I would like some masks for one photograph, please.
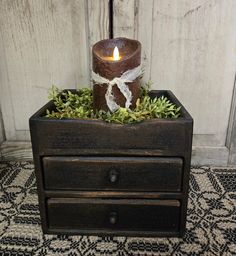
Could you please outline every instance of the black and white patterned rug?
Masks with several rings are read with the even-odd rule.
[[[148,238],[108,237],[86,236],[65,236],[43,235],[40,226],[40,220],[37,201],[37,195],[33,165],[28,162],[13,162],[9,163],[0,163],[0,255],[67,255],[74,256],[79,255],[83,256],[104,255],[124,256],[129,255],[139,256],[164,255],[190,255],[195,256],[200,255],[214,256],[224,255],[222,256],[236,255],[236,169],[222,169],[203,167],[197,168],[193,168],[191,172],[190,187],[187,222],[187,231],[184,238]]]

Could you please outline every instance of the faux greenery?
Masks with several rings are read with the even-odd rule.
[[[47,110],[46,113],[46,117],[51,118],[60,118],[58,119],[67,118],[94,119],[101,119],[107,122],[120,123],[120,124],[135,123],[140,122],[146,119],[161,118],[178,118],[180,114],[180,107],[178,107],[174,104],[169,101],[166,97],[162,96],[158,98],[151,99],[148,95],[148,89],[143,87],[141,97],[137,100],[135,109],[131,110],[122,107],[115,111],[114,113],[102,111],[102,110],[94,112],[92,107],[93,103],[92,89],[85,88],[78,90],[76,94],[69,91],[65,92],[59,90],[57,87],[53,86],[49,92],[49,99],[53,100],[55,105],[56,109],[51,111]]]

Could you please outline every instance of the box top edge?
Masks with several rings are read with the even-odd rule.
[[[165,122],[163,121],[170,122],[179,122],[188,121],[193,122],[193,118],[182,104],[177,98],[171,90],[152,90],[148,93],[153,94],[151,93],[158,95],[163,94],[167,94],[168,98],[175,104],[179,107],[180,105],[181,109],[181,117],[175,118],[156,118],[145,120],[140,123],[147,122]],[[52,100],[51,100],[44,105],[29,118],[30,121],[40,121],[38,120],[45,121],[58,121],[58,120],[62,121],[66,121],[89,122],[104,123],[108,124],[119,125],[135,125],[133,124],[122,124],[108,123],[102,120],[96,119],[75,119],[65,118],[67,119],[48,118],[44,116],[42,116],[48,108],[52,107],[54,104]],[[77,90],[73,89],[65,89],[62,91],[70,91],[74,92]]]

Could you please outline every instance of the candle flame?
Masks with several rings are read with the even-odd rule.
[[[120,60],[119,50],[117,46],[114,48],[113,55],[113,60],[118,61],[116,60]]]

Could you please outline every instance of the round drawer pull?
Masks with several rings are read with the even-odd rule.
[[[118,180],[119,176],[117,171],[115,170],[111,170],[109,173],[109,181],[112,183],[116,183]]]
[[[118,219],[117,213],[115,212],[111,212],[109,216],[109,222],[110,224],[115,225],[117,223]]]

